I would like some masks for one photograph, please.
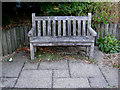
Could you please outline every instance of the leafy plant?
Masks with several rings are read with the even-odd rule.
[[[120,41],[118,41],[115,37],[115,35],[114,37],[111,33],[111,35],[109,34],[107,35],[103,38],[99,38],[96,43],[97,43],[98,46],[101,51],[107,53],[116,53],[120,51]]]

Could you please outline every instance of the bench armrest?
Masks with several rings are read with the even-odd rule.
[[[32,37],[34,34],[34,30],[35,32],[34,28],[30,28],[32,29],[28,32],[28,37]]]
[[[89,30],[91,35],[93,36],[97,36],[97,33],[92,29],[93,28],[89,26],[88,29]]]

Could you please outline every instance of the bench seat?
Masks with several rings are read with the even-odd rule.
[[[46,36],[44,37],[35,37],[31,38],[30,42],[33,43],[85,43],[83,42],[88,43],[90,42],[90,43],[94,42],[94,38],[91,36],[63,36],[65,37],[61,36],[53,37]]]

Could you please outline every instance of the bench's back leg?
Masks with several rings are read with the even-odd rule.
[[[87,45],[86,49],[86,53],[88,57],[89,55],[89,47]]]
[[[35,59],[34,58],[34,48],[32,43],[30,43],[30,48],[31,60]]]
[[[90,50],[90,59],[94,58],[94,43],[91,43]]]
[[[36,54],[37,50],[37,47],[34,47],[34,51]]]

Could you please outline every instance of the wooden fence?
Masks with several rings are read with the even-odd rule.
[[[9,54],[10,54],[18,48],[22,46],[28,45],[29,43],[29,39],[27,35],[27,34],[31,27],[30,25],[26,26],[22,26],[16,27],[6,30],[2,30],[2,46],[3,56]]]
[[[29,44],[29,39],[27,35],[27,34],[31,27],[31,25],[27,25],[29,26],[24,26],[16,27],[6,30],[2,30],[2,50],[3,56],[9,54],[10,54],[18,48],[22,46],[30,45]],[[102,24],[98,24],[98,26],[96,30],[98,34],[96,38],[97,40],[99,37],[103,37],[108,33],[110,33],[116,36],[117,39],[120,39],[120,34],[119,34],[120,32],[117,24],[104,24],[106,25]]]
[[[96,30],[98,34],[96,38],[97,40],[100,36],[102,38],[107,34],[113,34],[118,40],[120,36],[119,37],[120,33],[119,28],[120,28],[119,24],[98,24],[97,29],[98,30]]]

